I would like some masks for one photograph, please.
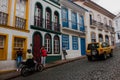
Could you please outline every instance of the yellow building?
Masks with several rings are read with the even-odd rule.
[[[23,50],[23,57],[25,60],[28,43],[29,29],[28,27],[29,13],[28,14],[29,10],[29,1],[31,0],[0,0],[0,71],[11,70],[15,69],[16,68],[15,64],[16,66],[16,60],[15,62],[16,56],[16,50],[17,52],[18,48],[22,48]]]

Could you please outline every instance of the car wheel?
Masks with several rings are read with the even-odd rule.
[[[105,54],[103,54],[103,60],[106,60],[107,59],[107,55]]]
[[[93,61],[92,56],[87,56],[88,60],[88,61],[92,61],[92,59]]]
[[[112,49],[109,55],[111,57],[113,57],[113,51]]]

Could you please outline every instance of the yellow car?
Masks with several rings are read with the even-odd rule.
[[[96,42],[94,43],[89,43],[87,47],[86,54],[89,61],[94,60],[92,59],[99,58],[106,59],[108,56],[111,57],[113,56],[113,49],[108,43],[104,42]]]

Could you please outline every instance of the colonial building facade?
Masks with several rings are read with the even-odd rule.
[[[89,21],[89,26],[87,28],[87,33],[86,37],[87,39],[87,43],[94,42],[107,42],[111,45],[114,46],[115,44],[115,33],[113,25],[113,19],[115,16],[115,15],[111,13],[97,4],[90,0],[74,0],[76,4],[80,5],[85,8],[89,11],[89,18],[88,23]]]
[[[18,48],[22,48],[24,55],[23,53],[23,58],[24,60],[26,56],[26,52],[28,45],[28,40],[29,30],[28,26],[29,12],[28,14],[29,10],[29,5],[28,5],[30,0],[0,0],[0,71],[4,70],[8,70],[15,69],[16,67],[16,50],[17,52]]]
[[[61,42],[61,32],[60,28],[61,20],[60,21],[61,13],[61,8],[59,2],[60,1],[52,0],[29,0],[31,1],[30,12],[30,35],[29,40],[30,38],[30,44],[32,48],[32,52],[34,56],[38,56],[36,55],[40,54],[40,50],[41,46],[45,46],[48,55],[46,61],[49,62],[53,61],[60,60],[62,56],[61,56],[60,52],[61,54],[61,47],[60,49],[61,45],[60,46]]]
[[[69,58],[73,58],[78,57],[84,55],[85,55],[86,45],[86,29],[85,25],[86,21],[85,21],[87,10],[84,8],[76,4],[69,0],[62,0],[60,1],[61,5],[61,14],[62,26],[62,30],[61,28],[62,32],[62,47],[65,47],[67,51],[68,55],[65,57]]]
[[[116,16],[111,13],[93,2],[90,0],[0,0],[0,71],[11,70],[16,69],[16,52],[18,48],[22,48],[23,52],[23,58],[25,61],[26,57],[27,49],[31,49],[34,56],[38,56],[39,53],[40,55],[40,50],[41,46],[45,46],[46,49],[48,53],[47,60],[46,58],[47,63],[54,61],[63,59],[62,56],[62,47],[65,46],[67,50],[68,56],[67,54],[67,59],[72,58],[78,57],[84,55],[85,55],[87,42],[88,43],[93,42],[105,41],[109,43],[110,45],[114,45],[114,38],[115,38],[114,34],[115,34],[113,26],[113,18]]]

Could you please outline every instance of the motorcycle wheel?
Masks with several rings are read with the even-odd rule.
[[[41,72],[42,70],[43,72],[44,66],[41,64],[37,66],[37,71]]]
[[[21,70],[21,75],[25,77],[26,76],[30,73],[29,72],[27,68],[28,67],[23,67]]]

